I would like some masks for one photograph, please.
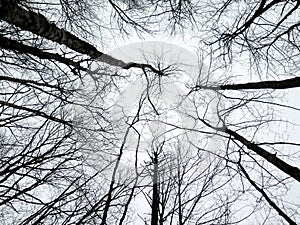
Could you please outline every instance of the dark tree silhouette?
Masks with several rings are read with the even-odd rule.
[[[284,197],[300,182],[298,142],[286,135],[293,135],[289,128],[298,126],[292,117],[300,112],[297,106],[281,101],[284,94],[298,91],[300,62],[299,21],[300,1],[245,1],[141,0],[78,1],[56,0],[52,1],[0,0],[0,216],[2,224],[134,224],[141,223],[154,225],[171,224],[236,224],[255,219],[258,224],[284,223],[297,224],[300,220],[298,211],[300,204],[297,200]],[[141,37],[149,34],[160,39],[162,35],[175,35],[199,49],[199,68],[193,69],[195,79],[186,85],[182,74],[190,72],[182,69],[188,61],[170,64],[162,51],[156,51],[153,62],[146,57],[151,52],[144,52],[145,57],[135,61],[126,61],[110,55],[107,50],[111,40],[126,39],[133,35]],[[120,93],[125,83],[138,77],[146,84],[131,109],[133,114],[125,114],[126,109],[116,103],[110,106],[111,96]],[[161,105],[164,88],[175,80],[188,89],[177,106],[162,110]],[[164,119],[168,111],[179,113],[192,121],[189,125],[171,120]],[[154,130],[145,131],[145,127],[152,123],[157,125]],[[137,215],[135,207],[143,209],[145,213]],[[135,206],[136,199],[144,199],[144,203]],[[188,108],[182,107],[187,99],[191,102]],[[130,161],[124,160],[129,153]]]

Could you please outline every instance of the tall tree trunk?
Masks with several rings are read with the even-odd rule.
[[[196,86],[196,90],[202,89],[217,90],[235,90],[260,89],[264,89],[262,90],[269,89],[286,89],[300,87],[300,77],[293,77],[295,78],[284,79],[286,80],[272,81],[268,81],[252,82],[246,83],[232,84],[228,84],[217,86]]]
[[[242,172],[245,176],[246,178],[255,189],[262,194],[262,195],[273,209],[275,209],[278,214],[282,217],[291,225],[296,225],[296,222],[294,221],[282,210],[280,208],[276,203],[277,202],[272,201],[272,200],[263,189],[264,188],[261,188],[251,179],[249,175],[246,171],[244,167],[240,164],[239,165],[239,166]]]
[[[47,18],[41,14],[30,10],[27,10],[18,5],[17,0],[0,0],[0,19],[5,21],[22,29],[23,30],[29,31],[37,35],[45,38],[56,43],[65,45],[69,48],[75,51],[89,56],[93,59],[106,63],[112,66],[115,66],[126,69],[133,68],[138,68],[143,69],[148,68],[153,72],[159,75],[164,75],[163,72],[158,69],[156,69],[149,64],[138,63],[130,62],[126,63],[97,50],[94,46],[83,40],[82,40],[71,33],[63,29],[58,27],[53,23],[49,22]]]
[[[21,28],[21,29],[29,31],[37,35],[57,43],[66,45],[69,48],[75,51],[89,56],[94,59],[96,59],[114,66],[123,67],[129,66],[125,62],[116,59],[99,51],[92,45],[87,42],[82,40],[69,32],[63,29],[58,27],[53,23],[49,22],[47,18],[41,14],[25,9],[18,5],[16,0],[0,0],[0,10],[1,12],[0,19]]]
[[[296,167],[292,166],[289,164],[280,159],[274,154],[272,154],[267,151],[256,144],[249,141],[245,138],[237,133],[227,128],[226,127],[225,132],[228,134],[232,136],[237,140],[243,144],[249,149],[253,151],[262,157],[275,166],[283,172],[292,177],[299,182],[300,182],[300,170]]]
[[[248,140],[234,131],[226,127],[219,128],[211,125],[204,120],[200,119],[204,124],[211,128],[217,130],[215,131],[220,131],[226,133],[230,135],[243,144],[249,149],[253,151],[260,156],[272,164],[283,172],[292,177],[299,182],[300,182],[300,172],[299,168],[293,166],[287,163],[276,156],[276,154],[273,154],[267,151],[256,144]]]
[[[153,173],[153,187],[152,192],[153,190],[152,197],[152,208],[151,221],[151,225],[158,225],[159,206],[159,199],[158,182],[158,177],[159,173],[158,168],[158,155],[155,151],[154,153],[153,162],[154,166]]]

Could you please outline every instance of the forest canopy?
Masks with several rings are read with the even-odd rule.
[[[0,0],[0,224],[101,224],[160,224],[300,224],[300,197],[298,192],[300,179],[299,123],[300,51],[300,1],[278,0],[245,1],[143,0],[110,0],[106,1],[68,0]]]

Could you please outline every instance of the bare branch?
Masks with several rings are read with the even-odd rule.
[[[291,225],[296,225],[296,222],[292,220],[289,216],[278,207],[275,202],[271,200],[271,199],[264,190],[257,185],[250,177],[249,175],[241,164],[239,164],[239,167],[246,178],[255,189],[262,194],[262,195],[266,200],[272,208],[276,210],[280,216],[281,216]]]

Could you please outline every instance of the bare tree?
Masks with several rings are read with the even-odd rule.
[[[184,0],[154,1],[128,1],[110,0],[106,2],[56,0],[52,1],[0,0],[0,65],[1,104],[0,113],[0,193],[1,221],[6,224],[133,224],[140,219],[134,218],[134,200],[142,197],[149,203],[145,208],[149,214],[139,215],[145,223],[158,224],[235,224],[255,218],[260,224],[278,222],[293,224],[299,222],[299,202],[293,202],[283,196],[300,181],[298,142],[287,137],[283,127],[298,126],[289,115],[299,113],[299,107],[280,101],[287,91],[297,91],[299,86],[299,1],[188,1]],[[134,33],[142,37],[146,33],[153,35],[167,33],[189,38],[201,48],[199,59],[208,65],[207,71],[200,67],[194,70],[196,79],[186,85],[189,89],[176,109],[169,109],[192,121],[189,125],[172,120],[163,120],[167,114],[161,110],[161,103],[157,100],[165,97],[162,87],[174,88],[168,85],[176,80],[184,82],[180,63],[171,64],[156,52],[156,61],[139,60],[135,62],[122,60],[106,53],[106,41],[118,36],[125,38]],[[145,84],[137,99],[133,115],[125,115],[125,107],[111,111],[119,106],[104,102],[120,90],[125,81],[140,77]],[[150,138],[143,142],[145,127],[152,123],[160,125]],[[126,165],[126,153],[131,156],[131,170]],[[181,107],[188,98],[192,107],[185,109]],[[146,159],[139,154],[148,146]],[[124,113],[125,117],[116,119],[115,112]],[[287,116],[280,114],[283,109],[291,113]],[[96,70],[92,70],[94,62],[99,66]]]

